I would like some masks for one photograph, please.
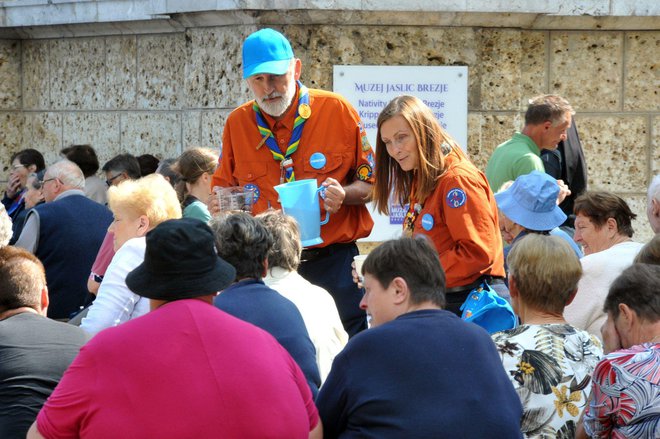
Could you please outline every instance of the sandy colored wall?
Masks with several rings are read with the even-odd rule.
[[[651,234],[645,215],[645,192],[650,176],[660,172],[660,31],[605,30],[572,31],[476,27],[441,27],[426,25],[272,25],[288,35],[298,56],[303,60],[303,80],[308,86],[332,89],[333,64],[399,65],[467,65],[469,69],[468,152],[482,170],[493,148],[521,128],[526,99],[536,94],[552,92],[564,95],[577,110],[576,118],[588,163],[590,187],[614,191],[628,200],[640,219],[635,223],[638,241],[646,240]],[[102,162],[123,151],[138,154],[149,152],[161,158],[175,157],[182,149],[196,144],[219,148],[224,119],[231,109],[249,98],[241,73],[240,48],[243,37],[257,29],[257,25],[234,25],[218,27],[197,27],[166,34],[102,36],[76,38],[0,40],[0,179],[5,180],[11,152],[31,146],[44,152],[49,163],[56,159],[61,148],[74,142],[89,142],[97,149]]]

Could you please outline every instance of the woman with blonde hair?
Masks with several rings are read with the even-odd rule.
[[[483,173],[472,164],[457,144],[441,126],[430,109],[418,98],[411,96],[399,96],[391,101],[380,114],[377,123],[378,129],[376,142],[376,180],[373,191],[373,200],[379,213],[388,214],[391,210],[390,197],[400,206],[410,205],[403,224],[404,233],[411,235],[426,235],[435,245],[446,273],[447,287],[447,309],[459,315],[461,306],[470,292],[496,277],[504,277],[503,247],[499,229],[498,214],[494,196]]]
[[[210,213],[205,203],[211,194],[211,179],[218,164],[218,154],[211,149],[198,147],[194,147],[184,151],[177,160],[172,169],[180,175],[180,180],[177,184],[177,189],[182,205],[184,218],[195,218],[207,222],[212,218]]]
[[[181,208],[176,193],[170,184],[160,174],[152,174],[137,180],[126,180],[115,186],[111,186],[108,190],[109,207],[114,215],[114,220],[108,230],[114,234],[114,247],[115,253],[102,281],[96,298],[80,326],[92,335],[108,327],[115,326],[133,318],[146,314],[149,310],[149,301],[131,292],[126,285],[125,281],[127,274],[143,262],[146,243],[146,234],[162,222],[171,219],[181,218]]]
[[[503,366],[523,405],[521,428],[524,437],[570,437],[591,392],[590,382],[593,371],[602,354],[602,346],[594,336],[567,323],[563,316],[564,309],[571,301],[575,295],[582,272],[578,257],[568,243],[561,237],[529,233],[514,244],[507,258],[509,270],[509,284],[512,306],[522,322],[518,327],[493,334],[493,338],[502,361]]]

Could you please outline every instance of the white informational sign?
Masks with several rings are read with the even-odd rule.
[[[334,91],[345,97],[357,110],[361,118],[372,146],[376,147],[377,119],[380,112],[394,97],[402,95],[412,95],[421,99],[433,112],[440,123],[465,151],[467,146],[467,100],[468,70],[466,66],[334,66],[333,71]],[[390,206],[390,215],[386,216],[376,213],[371,204],[367,205],[375,222],[372,233],[363,241],[383,241],[401,236],[403,219],[408,207],[395,204]]]

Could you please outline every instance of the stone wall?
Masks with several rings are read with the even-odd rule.
[[[577,110],[576,118],[588,163],[590,187],[617,192],[630,202],[639,217],[635,224],[639,241],[650,237],[645,212],[645,190],[651,176],[660,171],[660,65],[660,30],[553,30],[492,27],[441,27],[430,24],[381,25],[364,19],[368,24],[307,25],[303,24],[270,25],[286,33],[303,63],[303,80],[308,86],[332,89],[332,66],[338,64],[393,65],[467,65],[469,69],[468,154],[482,170],[493,148],[521,128],[526,99],[536,94],[552,92],[564,95]],[[234,24],[215,27],[191,27],[178,32],[46,39],[0,40],[0,179],[6,179],[10,155],[19,148],[34,147],[44,152],[48,162],[55,161],[61,148],[73,142],[91,142],[103,162],[120,152],[151,153],[161,158],[176,156],[182,149],[196,144],[219,148],[224,120],[233,107],[250,98],[241,75],[240,45],[245,36],[258,28],[256,24]]]

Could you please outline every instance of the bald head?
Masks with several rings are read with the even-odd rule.
[[[85,186],[85,178],[83,172],[74,162],[67,160],[60,160],[47,168],[44,175],[42,189],[45,201],[50,202],[54,200],[59,194],[68,190],[76,189],[83,190]]]

